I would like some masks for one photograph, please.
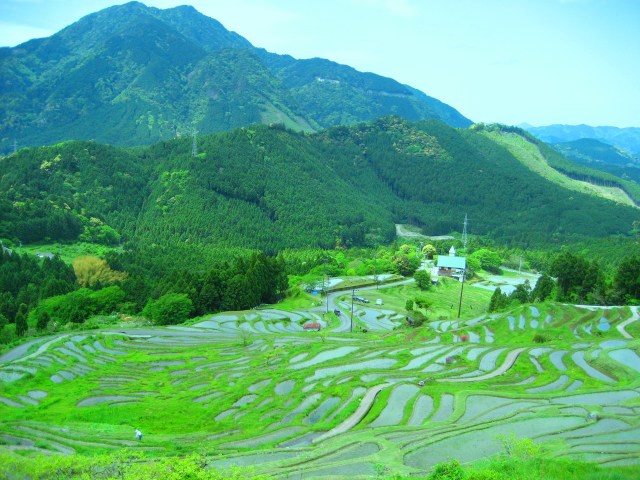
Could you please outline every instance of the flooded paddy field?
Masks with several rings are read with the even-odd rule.
[[[344,323],[332,324],[317,312],[284,312],[273,310],[225,313],[183,328],[95,332],[46,338],[4,355],[0,368],[0,448],[65,455],[102,452],[125,447],[175,454],[192,450],[216,452],[208,457],[211,468],[245,467],[280,478],[372,478],[382,458],[393,471],[425,476],[435,464],[455,457],[464,463],[500,453],[504,436],[527,437],[538,443],[556,445],[554,455],[589,459],[602,464],[640,464],[640,361],[638,341],[621,332],[637,312],[632,309],[594,311],[573,306],[543,305],[522,307],[502,315],[482,315],[471,320],[435,321],[422,330],[398,329],[393,311],[359,308],[359,322],[371,326],[371,331],[344,332]],[[308,320],[323,322],[326,331],[303,331],[302,325]],[[134,442],[133,432],[137,427],[144,432],[144,442]]]

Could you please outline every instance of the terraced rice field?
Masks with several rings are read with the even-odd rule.
[[[369,478],[376,475],[376,465],[382,464],[395,474],[426,474],[434,464],[454,458],[466,463],[501,451],[500,436],[528,437],[543,444],[552,442],[555,456],[574,456],[608,465],[640,464],[640,343],[627,330],[638,320],[637,308],[594,309],[551,304],[523,307],[502,315],[482,315],[469,320],[435,321],[420,330],[394,329],[402,321],[394,312],[359,306],[358,323],[370,331],[348,334],[346,317],[323,332],[304,332],[301,325],[308,320],[328,325],[320,313],[267,310],[219,314],[190,327],[64,334],[36,341],[28,347],[0,356],[0,448],[29,452],[90,455],[126,447],[153,455],[172,455],[195,451],[205,454],[213,468],[225,469],[237,464],[277,478]],[[144,432],[143,442],[133,438],[136,427]]]

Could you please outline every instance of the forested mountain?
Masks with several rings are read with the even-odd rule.
[[[497,241],[518,246],[553,243],[619,234],[627,235],[640,217],[639,210],[559,187],[526,167],[504,147],[477,129],[459,130],[438,121],[409,122],[398,117],[387,117],[372,123],[334,127],[312,134],[291,131],[281,126],[260,125],[198,137],[198,154],[193,158],[191,139],[176,139],[148,146],[125,149],[88,142],[68,142],[48,147],[23,149],[0,160],[0,237],[27,242],[82,238],[97,242],[161,248],[178,263],[188,254],[203,255],[208,247],[239,247],[275,252],[288,247],[314,247],[357,246],[391,241],[395,235],[394,223],[410,223],[421,226],[426,234],[443,234],[459,230],[465,213],[469,216],[472,233],[492,235]]]
[[[582,139],[573,141],[553,144],[553,148],[560,152],[563,156],[579,164],[584,165],[605,172],[615,175],[620,178],[632,180],[636,182],[640,182],[640,155],[632,155],[625,151],[611,145],[592,139]]]
[[[205,133],[218,132],[257,123],[282,123],[293,129],[311,131],[330,126],[373,120],[391,113],[412,120],[437,118],[455,126],[468,126],[471,122],[449,106],[397,81],[322,59],[297,60],[289,56],[273,54],[252,46],[246,39],[225,29],[220,23],[187,6],[161,10],[132,2],[112,7],[85,17],[49,38],[32,40],[13,48],[0,48],[0,152],[9,153],[15,141],[20,146],[44,145],[66,140],[92,140],[117,145],[142,145],[190,134],[195,129]]]
[[[543,141],[549,143],[560,143],[583,139],[594,139],[622,149],[634,155],[640,155],[640,128],[636,127],[626,128],[621,128],[609,126],[600,126],[596,127],[585,125],[557,125],[535,127],[531,126],[523,126],[524,129]]]

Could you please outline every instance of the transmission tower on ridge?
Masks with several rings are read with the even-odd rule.
[[[13,146],[13,153],[16,153],[18,148],[17,143],[16,137],[15,139],[14,137]]]
[[[193,132],[192,147],[192,157],[196,157],[197,155],[197,135],[198,131],[197,131],[194,126]]]
[[[467,241],[468,239],[467,232],[467,228],[468,220],[466,212],[465,215],[463,226],[463,230],[462,237],[463,248],[466,252]]]

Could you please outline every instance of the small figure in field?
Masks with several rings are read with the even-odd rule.
[[[136,429],[135,431],[135,435],[137,439],[141,441],[142,439],[142,432],[140,430]]]

